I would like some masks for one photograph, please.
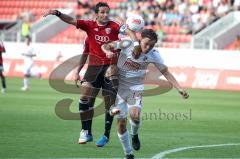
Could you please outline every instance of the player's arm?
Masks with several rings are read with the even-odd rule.
[[[6,51],[6,50],[2,41],[0,39],[0,50],[1,48],[0,52],[2,53],[5,53]]]
[[[79,63],[77,70],[75,74],[75,84],[78,88],[79,87],[78,82],[79,80],[80,82],[80,78],[79,74],[86,62],[89,55],[90,54],[82,54],[80,58]]]
[[[101,46],[102,51],[105,53],[107,58],[112,58],[117,55],[116,53],[112,52],[114,50],[121,49],[119,46],[119,41],[112,41],[114,42],[110,42],[105,44]]]
[[[43,16],[45,17],[49,15],[54,15],[58,17],[63,21],[69,24],[71,24],[75,26],[77,26],[77,19],[73,18],[70,16],[66,14],[59,12],[61,11],[55,10],[50,10]]]
[[[186,99],[189,97],[189,95],[186,91],[186,90],[183,89],[179,84],[173,75],[168,71],[168,67],[164,65],[162,65],[162,69],[160,71],[164,76],[173,86],[174,87],[175,87],[185,100]]]
[[[139,58],[140,55],[142,51],[137,38],[136,34],[137,33],[127,28],[125,32],[126,32],[126,34],[130,37],[133,42],[134,40],[133,46],[134,44],[133,56],[135,59]]]
[[[102,51],[105,53],[108,58],[111,58],[118,55],[119,54],[117,54],[111,51],[116,50],[122,50],[127,49],[132,45],[132,41],[130,40],[124,39],[126,40],[115,41],[107,43],[101,46]],[[121,51],[120,53],[122,53]]]
[[[35,54],[36,53],[29,55],[32,57],[38,56]]]
[[[35,57],[36,55],[36,53],[26,52],[28,53],[22,53],[23,56],[30,57]]]

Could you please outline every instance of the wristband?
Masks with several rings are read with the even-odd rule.
[[[58,17],[60,17],[62,13],[60,11],[56,10],[56,14],[54,14]]]
[[[134,48],[136,46],[139,46],[139,42],[138,41],[134,41],[133,44]]]

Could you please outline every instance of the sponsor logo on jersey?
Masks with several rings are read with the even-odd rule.
[[[94,31],[99,31],[98,28],[94,28]]]
[[[123,66],[123,67],[126,71],[130,70],[128,71],[138,71],[140,68],[141,64],[138,63],[133,61],[129,58],[125,61],[125,62]]]
[[[111,39],[107,36],[105,36],[95,35],[95,39],[97,42],[101,42],[105,43],[109,41]]]

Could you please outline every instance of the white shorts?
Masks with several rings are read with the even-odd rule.
[[[33,66],[33,63],[28,63],[24,64],[24,70],[23,71],[24,75],[30,75],[31,74],[31,70]]]
[[[116,106],[120,111],[121,112],[117,115],[117,118],[127,118],[129,108],[130,110],[131,108],[132,107],[137,107],[141,109],[142,107],[142,98],[143,90],[137,90],[123,89],[119,89],[117,95],[115,104]]]

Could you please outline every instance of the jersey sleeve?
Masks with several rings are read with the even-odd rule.
[[[154,63],[155,67],[157,67],[157,68],[160,72],[165,69],[167,68],[165,67],[167,67],[164,63],[163,57],[162,59],[160,52],[159,54],[159,51],[155,50],[153,50],[153,60],[154,58],[153,65]]]
[[[120,34],[126,35],[127,26],[124,24],[120,26],[119,31]]]
[[[115,41],[114,50],[125,50],[126,51],[127,50],[131,50],[133,45],[132,41],[127,39],[123,39],[119,41]]]
[[[85,31],[88,31],[88,29],[90,25],[90,21],[89,20],[85,20],[77,19],[77,23],[76,27],[77,29],[81,29]]]

